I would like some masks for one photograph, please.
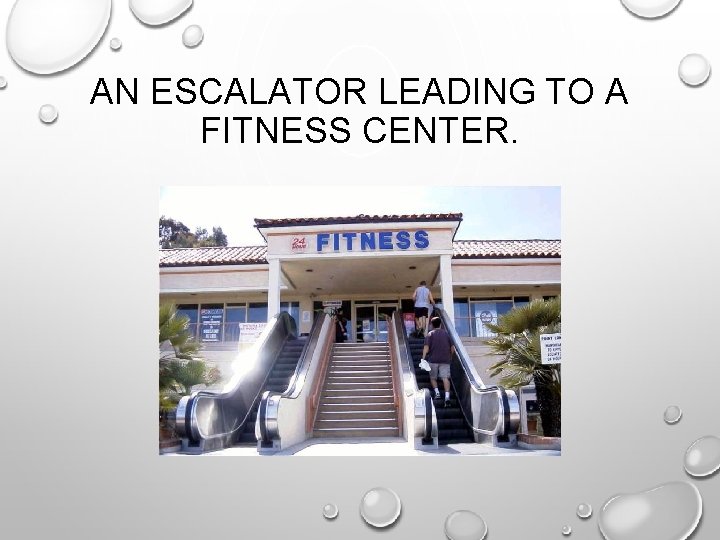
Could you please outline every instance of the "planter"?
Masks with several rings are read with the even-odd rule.
[[[549,437],[537,435],[522,434],[518,434],[517,439],[518,447],[521,448],[531,450],[561,450],[561,437]]]

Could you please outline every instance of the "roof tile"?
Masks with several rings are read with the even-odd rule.
[[[454,248],[453,259],[513,258],[531,257],[536,258],[561,258],[561,240],[544,240],[536,239],[534,240],[462,240],[454,242]],[[212,247],[169,249],[160,249],[160,267],[205,266],[222,265],[267,264],[266,258],[267,250],[266,246],[247,246],[243,247]]]
[[[269,219],[255,218],[255,227],[259,228],[278,227],[286,227],[308,225],[346,224],[363,223],[392,223],[412,221],[428,222],[435,221],[462,221],[463,213],[427,213],[423,214],[403,214],[381,215],[372,215],[360,214],[356,216],[338,217],[283,218],[281,219]]]

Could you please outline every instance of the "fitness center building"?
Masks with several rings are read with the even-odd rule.
[[[173,302],[190,320],[192,330],[204,346],[203,356],[217,365],[228,378],[240,343],[280,311],[288,311],[297,323],[300,334],[309,332],[316,313],[330,307],[342,307],[348,322],[349,341],[371,342],[388,340],[385,316],[401,310],[409,329],[413,324],[413,292],[421,281],[426,281],[438,305],[450,315],[482,377],[490,362],[485,356],[484,340],[492,336],[484,325],[516,306],[538,299],[560,295],[561,240],[510,239],[506,240],[455,240],[462,213],[282,219],[256,219],[254,223],[265,243],[257,246],[160,249],[160,302]]]

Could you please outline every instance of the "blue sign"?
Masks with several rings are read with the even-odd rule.
[[[425,249],[429,247],[429,236],[426,230],[410,231],[404,230],[400,231],[362,232],[318,233],[316,239],[316,252],[361,251],[374,251],[379,250],[383,251],[417,249]]]
[[[206,342],[217,342],[221,341],[221,332],[223,317],[223,308],[202,308],[200,312],[201,329],[200,330],[201,341]]]

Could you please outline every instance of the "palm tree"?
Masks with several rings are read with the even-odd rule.
[[[160,354],[159,377],[160,407],[162,411],[168,411],[174,409],[181,397],[190,394],[192,387],[199,384],[213,384],[219,380],[220,374],[217,368],[210,368],[203,359],[199,357],[200,344],[194,340],[189,327],[189,317],[178,314],[175,304],[168,303],[160,305],[159,314],[159,340]]]
[[[524,306],[518,307],[499,317],[497,324],[486,323],[487,328],[497,336],[487,341],[494,354],[504,355],[502,359],[490,366],[489,372],[492,377],[500,375],[500,384],[515,389],[534,382],[543,431],[546,436],[561,437],[561,374],[560,365],[542,365],[541,359],[540,334],[560,333],[561,327],[561,303],[558,297],[547,301],[535,300]]]

